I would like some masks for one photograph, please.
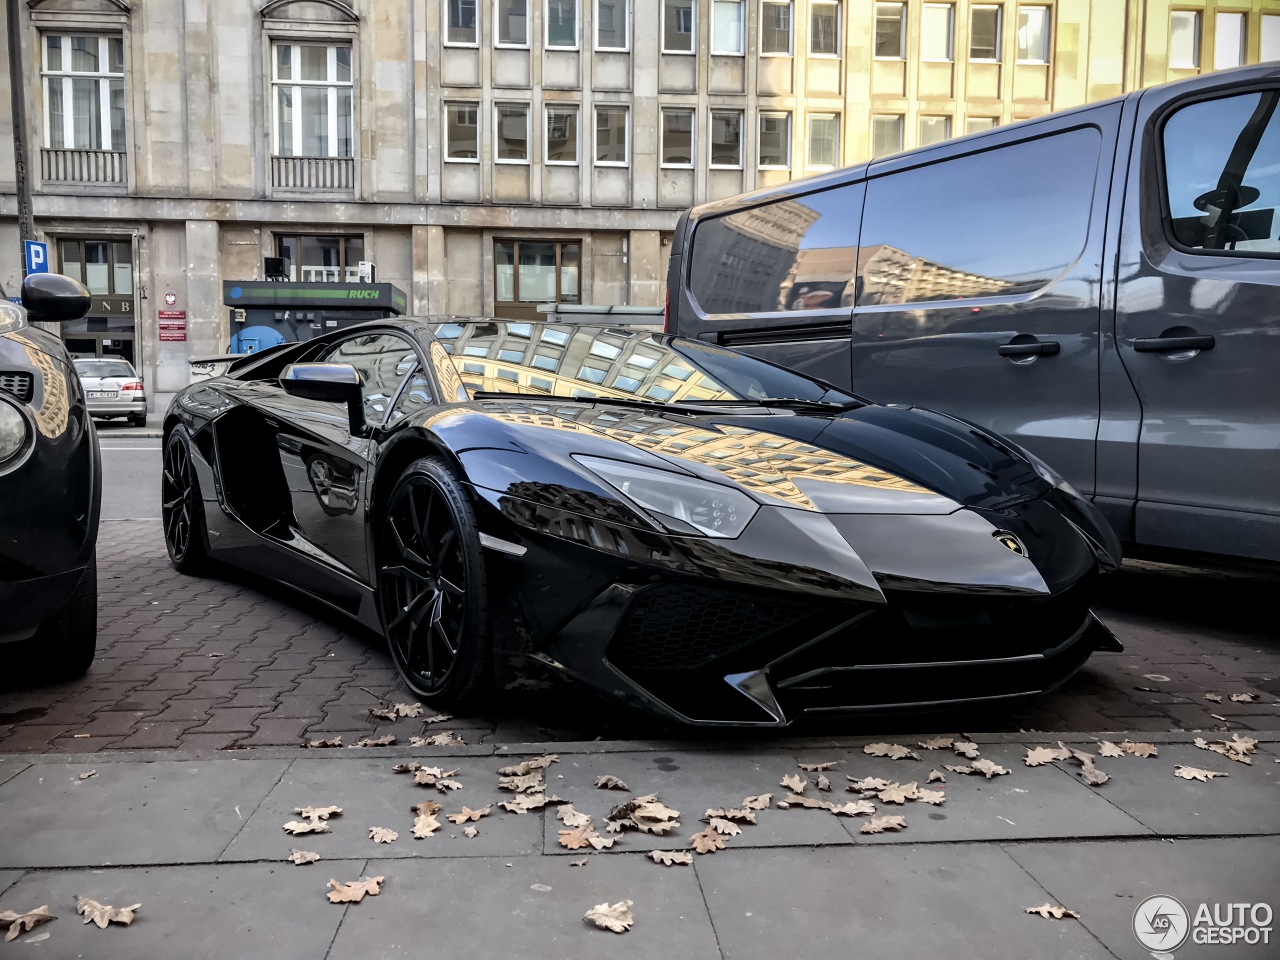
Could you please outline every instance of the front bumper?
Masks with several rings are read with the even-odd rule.
[[[42,623],[65,607],[83,576],[85,567],[80,566],[64,572],[48,576],[12,581],[0,580],[0,610],[5,611],[0,622],[0,645],[25,640],[33,636]]]

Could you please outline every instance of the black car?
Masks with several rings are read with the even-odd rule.
[[[1093,507],[1039,461],[983,429],[927,409],[881,406],[786,369],[707,343],[630,329],[494,321],[407,319],[363,325],[240,360],[228,375],[191,386],[176,397],[165,419],[163,518],[168,551],[178,570],[193,571],[212,556],[297,588],[384,633],[406,684],[422,699],[440,707],[531,672],[583,682],[608,698],[674,720],[697,724],[784,725],[806,714],[1034,695],[1064,680],[1096,649],[1119,646],[1088,608],[1099,580],[1120,562],[1119,543]]]
[[[97,440],[80,382],[60,337],[29,325],[29,321],[56,322],[82,318],[91,305],[88,292],[76,281],[59,275],[34,274],[23,283],[22,308],[0,297],[0,659],[0,671],[11,675],[17,662],[28,679],[65,680],[84,674],[93,660],[96,642],[97,582],[94,558],[101,496],[101,468]]]

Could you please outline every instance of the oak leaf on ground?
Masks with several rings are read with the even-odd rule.
[[[1095,766],[1093,762],[1082,763],[1079,775],[1084,782],[1092,786],[1099,786],[1106,783],[1110,779],[1109,775]]]
[[[1186,780],[1197,780],[1203,782],[1207,782],[1212,779],[1218,777],[1227,777],[1228,773],[1216,772],[1184,765],[1175,765],[1175,775]]]
[[[396,703],[388,707],[371,708],[369,712],[371,716],[392,721],[402,718],[415,718],[420,716],[423,711],[422,704],[416,702],[412,704],[404,703]]]
[[[447,815],[447,819],[454,824],[460,825],[470,821],[477,821],[481,818],[490,814],[492,809],[491,805],[474,810],[464,805],[461,813]]]
[[[443,714],[438,714],[421,718],[423,724],[432,724],[449,721],[453,719],[453,715]]]
[[[888,815],[884,816],[874,816],[860,826],[860,832],[871,834],[881,833],[887,830],[895,831],[905,829],[907,824],[904,816],[897,815]]]
[[[1037,914],[1046,919],[1062,919],[1066,917],[1078,918],[1080,915],[1077,911],[1070,910],[1060,905],[1053,905],[1047,902],[1039,906],[1025,908],[1026,914]]]
[[[600,837],[589,819],[586,824],[573,828],[558,831],[558,843],[567,849],[574,850],[580,849],[590,846],[591,837]]]
[[[1042,746],[1027,749],[1027,755],[1023,758],[1026,766],[1033,767],[1048,764],[1056,761],[1067,760],[1070,756],[1070,752],[1065,748],[1055,748]]]
[[[1217,703],[1223,702],[1223,697],[1221,694],[1213,693],[1209,693],[1204,695],[1205,700]]]
[[[693,855],[685,851],[674,851],[652,850],[647,855],[655,862],[666,866],[679,865],[690,865],[693,861]]]
[[[309,807],[294,808],[296,813],[305,818],[315,820],[327,820],[331,817],[341,815],[343,811],[341,807],[336,806],[318,807],[307,806]]]
[[[920,791],[914,799],[920,802],[933,805],[939,805],[945,802],[946,797],[944,792],[939,790],[925,789]]]
[[[832,789],[832,783],[825,775],[819,774],[814,782],[818,790],[824,792],[830,792]]]
[[[350,748],[359,748],[388,746],[396,744],[396,736],[388,734],[384,736],[375,738],[363,738],[354,744],[349,745]]]
[[[435,815],[441,808],[439,804],[432,801],[425,802],[413,805],[410,809],[415,815],[413,834],[416,840],[429,837],[442,827]]]
[[[534,810],[541,809],[550,804],[558,804],[563,802],[560,797],[539,792],[530,794],[519,794],[507,801],[502,801],[498,805],[507,811],[519,814],[524,814]]]
[[[933,750],[951,747],[954,742],[953,738],[947,737],[936,737],[917,742],[919,747],[928,750]]]
[[[322,833],[329,832],[329,826],[327,821],[314,819],[289,821],[282,826],[284,830],[295,836],[310,833]]]
[[[618,777],[611,775],[602,775],[595,778],[594,785],[600,789],[611,789],[624,791],[628,791],[629,787]]]
[[[896,760],[903,759],[920,759],[916,753],[903,745],[880,742],[865,745],[863,749],[864,753],[871,756],[886,757]]]
[[[31,931],[39,924],[51,921],[57,917],[50,914],[48,905],[42,905],[30,911],[21,914],[11,911],[0,911],[0,929],[9,929],[4,939],[9,942],[14,940],[23,933]]]
[[[704,831],[694,834],[690,838],[691,846],[700,854],[712,853],[725,848],[726,843],[723,837],[709,827]]]
[[[757,824],[756,811],[745,808],[708,808],[704,815],[709,818],[716,817],[752,824]]]
[[[516,793],[540,793],[545,787],[545,781],[541,770],[537,770],[525,775],[509,776],[503,776],[499,778],[498,785],[500,789],[506,790]]]
[[[320,854],[314,852],[292,849],[291,854],[287,859],[296,865],[303,865],[318,861],[320,858]]]
[[[587,865],[588,861],[585,857],[581,859],[574,859],[569,861],[569,867],[583,867]]]
[[[955,773],[968,775],[973,773],[974,771],[971,767],[962,765],[944,765],[944,769]]]
[[[811,763],[798,763],[799,767],[807,772],[815,773],[819,773],[827,771],[835,767],[840,761],[827,761],[829,762]]]
[[[117,923],[126,926],[130,925],[135,918],[135,911],[139,909],[142,904],[136,903],[128,907],[117,908],[113,906],[103,904],[83,896],[77,896],[75,901],[77,913],[83,916],[85,925],[92,922],[101,929],[106,929],[110,923]]]
[[[1128,740],[1124,740],[1120,745],[1121,749],[1127,753],[1142,758],[1158,756],[1158,749],[1154,744],[1142,742],[1135,742]]]
[[[584,915],[584,919],[598,927],[617,933],[623,933],[629,930],[635,921],[631,911],[634,902],[630,900],[624,900],[613,904],[603,903],[595,905]]]
[[[729,820],[712,816],[709,821],[709,829],[713,830],[717,833],[727,836],[735,836],[742,833],[741,827]]]
[[[444,746],[465,745],[465,741],[455,733],[446,731],[441,733],[424,737],[420,736],[414,736],[410,738],[410,745],[415,747],[426,746]]]
[[[946,776],[936,769],[932,769],[927,778],[927,783],[939,782],[946,783]]]
[[[330,739],[315,739],[308,742],[308,748],[339,748],[343,746],[341,735]]]
[[[558,755],[551,754],[538,757],[512,765],[500,768],[497,773],[501,776],[525,776],[536,770],[546,769],[551,764],[559,761]]]
[[[466,826],[463,831],[465,838],[471,839],[477,836],[479,832],[477,828],[473,826]]]
[[[1099,742],[1099,757],[1121,757],[1125,755],[1125,751],[1119,746],[1112,742],[1103,740]]]
[[[828,807],[833,814],[840,816],[874,815],[876,808],[869,800],[858,800],[840,804],[832,804]]]
[[[980,752],[976,743],[965,741],[955,741],[952,745],[954,752],[968,759],[974,759],[978,757]]]
[[[360,903],[365,895],[377,896],[386,877],[379,876],[371,878],[363,878],[359,880],[342,883],[332,878],[329,882],[330,889],[327,896],[331,903]]]
[[[570,828],[583,826],[591,823],[591,817],[587,814],[576,811],[572,804],[564,804],[559,806],[555,816],[563,822]]]
[[[807,785],[807,781],[802,777],[796,774],[789,774],[784,776],[780,782],[780,785],[786,787],[796,794],[802,793],[805,789]]]
[[[988,779],[1000,775],[1006,775],[1010,773],[1008,769],[1001,766],[990,760],[984,758],[974,760],[971,766],[973,771],[981,773]]]
[[[96,769],[92,769],[87,771],[80,773],[78,779],[82,781],[93,777],[97,775]]]
[[[908,800],[915,800],[918,796],[918,787],[915,781],[906,784],[890,783],[876,795],[881,802],[903,804]]]
[[[889,781],[881,778],[871,777],[860,779],[856,779],[850,776],[846,778],[852,781],[851,785],[847,788],[851,791],[864,792],[870,792],[879,791],[889,785]]]
[[[388,828],[378,827],[371,827],[369,830],[369,837],[376,843],[389,843],[398,839],[398,833]]]
[[[1250,703],[1258,699],[1258,697],[1251,693],[1240,693],[1230,695],[1231,702]]]
[[[747,809],[752,810],[757,810],[766,809],[770,806],[772,799],[772,794],[768,793],[745,798],[742,805]]]

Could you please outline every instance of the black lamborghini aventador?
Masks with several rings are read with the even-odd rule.
[[[1033,456],[981,428],[931,410],[877,405],[786,369],[708,343],[619,328],[501,321],[406,319],[366,324],[245,358],[223,377],[195,384],[177,396],[164,422],[163,530],[173,564],[188,572],[214,557],[290,585],[383,632],[403,678],[420,698],[439,707],[532,672],[587,684],[607,698],[678,722],[783,726],[805,715],[1029,696],[1059,684],[1095,650],[1119,647],[1088,607],[1101,577],[1120,563],[1119,542],[1090,503]]]

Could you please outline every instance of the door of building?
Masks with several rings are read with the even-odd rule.
[[[109,333],[105,334],[83,331],[73,332],[69,335],[64,331],[65,343],[69,353],[76,358],[121,358],[136,366],[134,342],[134,334]]]
[[[495,241],[495,299],[494,312],[497,317],[529,321],[544,319],[537,309],[540,304],[577,304],[581,302],[580,268],[581,264],[581,241],[527,240],[500,239]]]

